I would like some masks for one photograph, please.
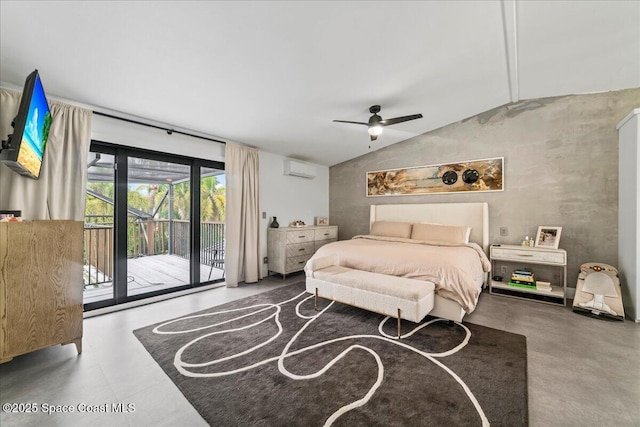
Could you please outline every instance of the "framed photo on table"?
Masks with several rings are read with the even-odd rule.
[[[539,226],[537,234],[535,243],[535,247],[547,248],[558,249],[562,228],[563,227],[545,226]]]
[[[328,218],[326,217],[320,216],[322,217],[316,217],[316,225],[322,226],[327,225],[329,225]]]

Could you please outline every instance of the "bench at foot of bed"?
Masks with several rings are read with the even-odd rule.
[[[400,318],[418,323],[423,320],[426,315],[430,313],[434,306],[434,293],[435,285],[431,282],[386,275],[353,269],[335,265],[330,265],[312,272],[306,279],[306,291],[317,296],[328,299],[399,319],[398,320],[398,337],[400,337]]]

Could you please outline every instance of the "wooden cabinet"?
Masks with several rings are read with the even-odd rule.
[[[309,226],[307,227],[294,227],[268,228],[268,267],[269,271],[280,273],[285,278],[287,274],[303,270],[308,259],[314,254],[317,249],[326,244],[337,240],[338,226]]]
[[[490,258],[492,266],[492,280],[490,280],[490,293],[534,300],[547,303],[566,305],[567,263],[567,255],[565,249],[535,248],[523,246],[507,245],[493,245],[490,249]],[[518,269],[531,271],[534,275],[535,279],[551,283],[551,290],[540,290],[536,288],[516,287],[509,284],[513,271]],[[496,276],[502,277],[501,281],[494,280]]]
[[[54,345],[75,343],[79,354],[82,348],[83,312],[82,300],[83,294],[82,257],[83,223],[79,221],[61,220],[46,221],[2,222],[0,228],[0,363],[8,361],[19,355]]]

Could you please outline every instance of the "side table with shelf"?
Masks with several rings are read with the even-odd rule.
[[[517,298],[527,299],[545,303],[566,306],[567,266],[567,255],[565,250],[561,249],[531,247],[511,245],[491,245],[490,250],[490,258],[492,270],[489,289],[491,294],[495,294]],[[517,287],[509,285],[509,277],[515,269],[526,269],[533,272],[536,280],[540,280],[550,282],[552,287],[550,291]],[[497,275],[502,275],[503,281],[497,281],[492,279]]]

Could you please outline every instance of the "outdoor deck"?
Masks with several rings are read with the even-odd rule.
[[[175,255],[162,254],[128,259],[128,295],[136,295],[185,285],[189,283],[189,260]],[[109,282],[101,284],[99,288],[93,289],[84,289],[84,304],[111,298],[113,293],[112,284]],[[223,270],[207,265],[201,264],[200,271],[201,281],[216,280],[223,277]],[[211,271],[211,279],[208,278]]]

